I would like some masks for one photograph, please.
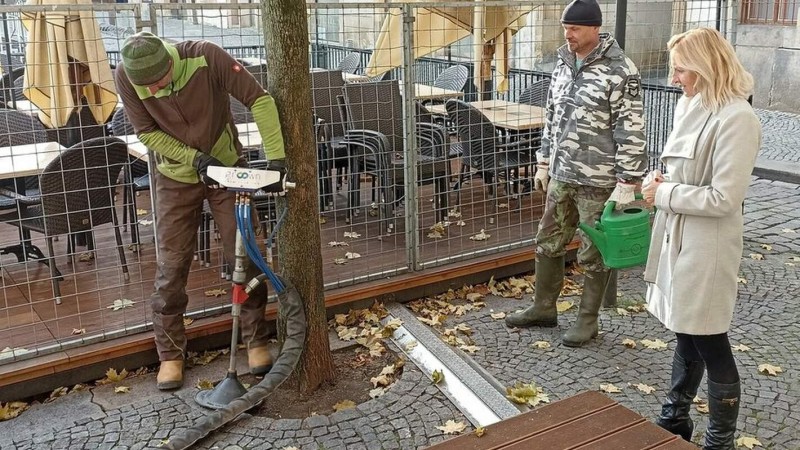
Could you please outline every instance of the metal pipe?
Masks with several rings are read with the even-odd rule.
[[[625,47],[626,35],[627,7],[627,0],[616,0],[616,16],[614,36],[619,46],[624,50]]]

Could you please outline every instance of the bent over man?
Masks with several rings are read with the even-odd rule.
[[[186,287],[204,200],[208,202],[220,233],[226,260],[233,262],[236,227],[234,211],[235,194],[221,189],[206,173],[210,166],[247,166],[231,113],[229,96],[233,96],[251,110],[261,136],[266,155],[273,170],[283,170],[285,153],[275,101],[240,64],[220,47],[208,41],[185,41],[173,45],[150,33],[140,32],[128,38],[121,49],[122,63],[116,70],[116,84],[128,116],[141,142],[154,152],[158,171],[152,175],[155,183],[158,251],[157,272],[151,301],[156,346],[161,364],[157,378],[158,388],[164,390],[178,389],[183,383],[183,362],[186,346],[183,318],[188,302]],[[241,309],[242,340],[247,345],[249,368],[254,375],[262,375],[270,370],[272,362],[268,352],[264,310],[267,298],[266,288],[262,287],[253,292]],[[255,266],[251,263],[248,275],[256,275]]]
[[[620,206],[634,201],[634,190],[646,167],[644,127],[642,112],[640,76],[636,67],[610,35],[599,31],[602,24],[602,13],[596,0],[574,0],[564,10],[561,21],[567,43],[558,50],[558,62],[553,72],[546,108],[546,122],[537,156],[538,163],[534,181],[536,188],[546,192],[545,208],[538,229],[535,267],[536,281],[533,307],[508,315],[505,322],[511,327],[558,326],[556,303],[563,285],[565,248],[575,234],[578,222],[593,224],[600,216],[606,202],[613,199]],[[580,232],[581,244],[577,258],[585,270],[585,280],[577,320],[563,336],[564,345],[574,347],[582,345],[598,335],[598,313],[609,278],[609,269],[605,267],[598,249],[584,234]]]

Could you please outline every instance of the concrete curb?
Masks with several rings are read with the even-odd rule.
[[[776,161],[758,158],[753,171],[753,175],[762,178],[774,181],[780,181],[800,185],[800,163],[785,161]]]

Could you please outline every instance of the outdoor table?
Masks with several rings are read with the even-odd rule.
[[[12,105],[17,111],[23,112],[32,116],[38,115],[40,109],[29,100],[15,100],[6,102],[7,106],[11,107]],[[123,107],[122,100],[118,97],[117,108]]]
[[[536,106],[505,101],[506,100],[483,100],[468,103],[482,112],[492,124],[499,128],[511,131],[527,131],[544,127],[544,109]],[[428,109],[431,113],[439,115],[446,115],[447,112],[444,104],[428,105]]]
[[[369,77],[365,75],[355,74],[347,72],[342,72],[342,77],[345,82],[364,82],[369,81]]]
[[[441,88],[423,84],[415,83],[414,85],[415,93],[414,97],[419,100],[444,100],[452,98],[463,98],[464,92]]]
[[[53,161],[65,148],[57,142],[45,142],[39,143],[6,147],[0,147],[0,179],[8,179],[39,175],[49,163]]]

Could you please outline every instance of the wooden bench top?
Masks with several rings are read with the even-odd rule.
[[[485,427],[485,433],[481,438],[472,433],[456,437],[432,446],[428,450],[524,450],[539,449],[558,450],[562,449],[601,450],[639,449],[676,450],[697,450],[697,447],[666,431],[598,391],[588,391],[561,401],[556,402]]]

